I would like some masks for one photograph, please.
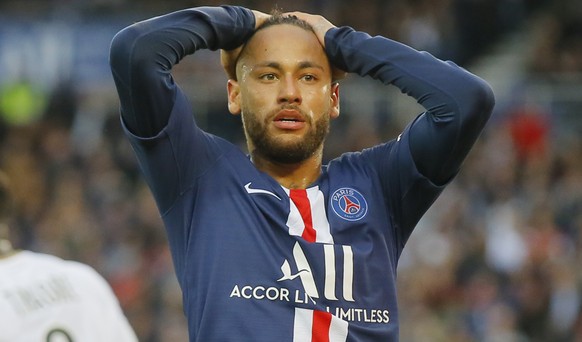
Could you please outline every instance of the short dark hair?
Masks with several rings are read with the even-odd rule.
[[[311,32],[315,34],[315,31],[312,25],[306,21],[294,15],[286,15],[277,9],[271,10],[271,12],[269,17],[258,27],[255,30],[246,40],[240,53],[234,63],[222,63],[228,77],[235,80],[237,79],[236,74],[236,66],[245,49],[246,45],[253,37],[256,32],[269,27],[282,24],[287,24],[302,28],[307,31]],[[336,83],[345,77],[346,73],[330,64],[332,77],[332,83]]]
[[[283,24],[288,24],[300,27],[308,31],[315,32],[311,24],[304,20],[299,18],[294,15],[284,15],[279,9],[275,9],[270,12],[270,17],[265,20],[255,31],[255,33],[258,31],[271,26]]]

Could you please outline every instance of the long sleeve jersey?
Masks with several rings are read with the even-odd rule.
[[[396,296],[396,271],[399,256],[415,225],[456,173],[487,121],[494,103],[491,89],[484,81],[460,67],[381,36],[374,37],[347,27],[332,28],[325,34],[325,50],[332,64],[346,71],[374,78],[387,85],[393,85],[414,98],[426,109],[395,139],[359,152],[346,153],[323,166],[319,178],[306,189],[287,189],[255,167],[249,157],[234,144],[200,129],[193,118],[194,108],[172,78],[171,68],[183,58],[201,49],[232,49],[244,43],[254,31],[255,21],[252,11],[241,7],[225,6],[186,9],[133,24],[116,35],[112,43],[110,61],[121,104],[122,124],[139,160],[144,177],[151,189],[165,225],[176,272],[183,294],[183,302],[191,341],[398,341],[398,312]]]

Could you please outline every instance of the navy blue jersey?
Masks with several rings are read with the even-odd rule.
[[[395,283],[398,258],[415,225],[458,169],[489,116],[493,103],[492,93],[486,83],[461,68],[383,37],[373,37],[346,27],[331,29],[326,35],[326,51],[332,63],[344,70],[373,78],[398,87],[418,100],[427,110],[413,121],[396,139],[362,151],[343,155],[322,168],[320,177],[306,189],[285,189],[267,174],[257,169],[246,154],[230,142],[201,130],[193,119],[193,109],[185,94],[174,83],[170,71],[183,57],[200,49],[234,48],[244,42],[254,30],[254,17],[248,9],[225,6],[188,9],[134,24],[117,35],[112,43],[111,64],[121,102],[122,121],[159,208],[166,228],[177,276],[183,292],[183,302],[192,341],[398,341],[398,314]]]

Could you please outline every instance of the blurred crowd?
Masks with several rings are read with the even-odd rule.
[[[325,14],[334,23],[394,38],[470,69],[474,62],[494,52],[494,47],[505,37],[519,31],[529,31],[528,53],[521,77],[503,81],[513,83],[512,94],[496,94],[498,104],[492,120],[458,175],[421,221],[406,247],[399,266],[399,298],[402,341],[482,341],[487,342],[582,341],[582,121],[580,96],[557,96],[582,86],[582,14],[576,1],[476,0],[406,0],[317,1],[295,0],[292,5],[278,4],[285,10],[303,10]],[[181,295],[175,277],[162,222],[120,126],[113,82],[105,88],[78,87],[73,76],[37,91],[32,81],[7,80],[0,77],[0,167],[11,177],[16,203],[10,236],[15,246],[84,262],[96,268],[110,282],[141,341],[186,341],[186,329],[181,307]],[[367,102],[365,107],[349,101],[351,89],[372,87],[347,78],[342,96],[347,100],[339,120],[333,124],[326,151],[326,160],[343,151],[360,149],[397,136],[403,124],[400,111],[411,107],[394,105],[393,95]],[[225,76],[220,72],[216,54],[204,53],[192,64],[185,62],[176,69],[176,77],[188,91],[192,89],[199,125],[244,146],[240,122],[226,114]],[[0,12],[24,17],[55,15],[60,8],[77,16],[122,16],[127,12],[127,23],[171,10],[196,5],[196,1],[58,0],[50,1],[2,1]],[[271,1],[239,1],[243,5],[265,11],[271,9]],[[418,111],[404,113],[410,121]]]

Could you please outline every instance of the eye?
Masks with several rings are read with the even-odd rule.
[[[259,76],[259,79],[266,81],[273,81],[277,79],[277,76],[273,73],[267,73]]]
[[[303,75],[302,78],[303,80],[308,82],[312,82],[316,81],[317,78],[314,75],[310,74],[305,74],[307,75]]]

